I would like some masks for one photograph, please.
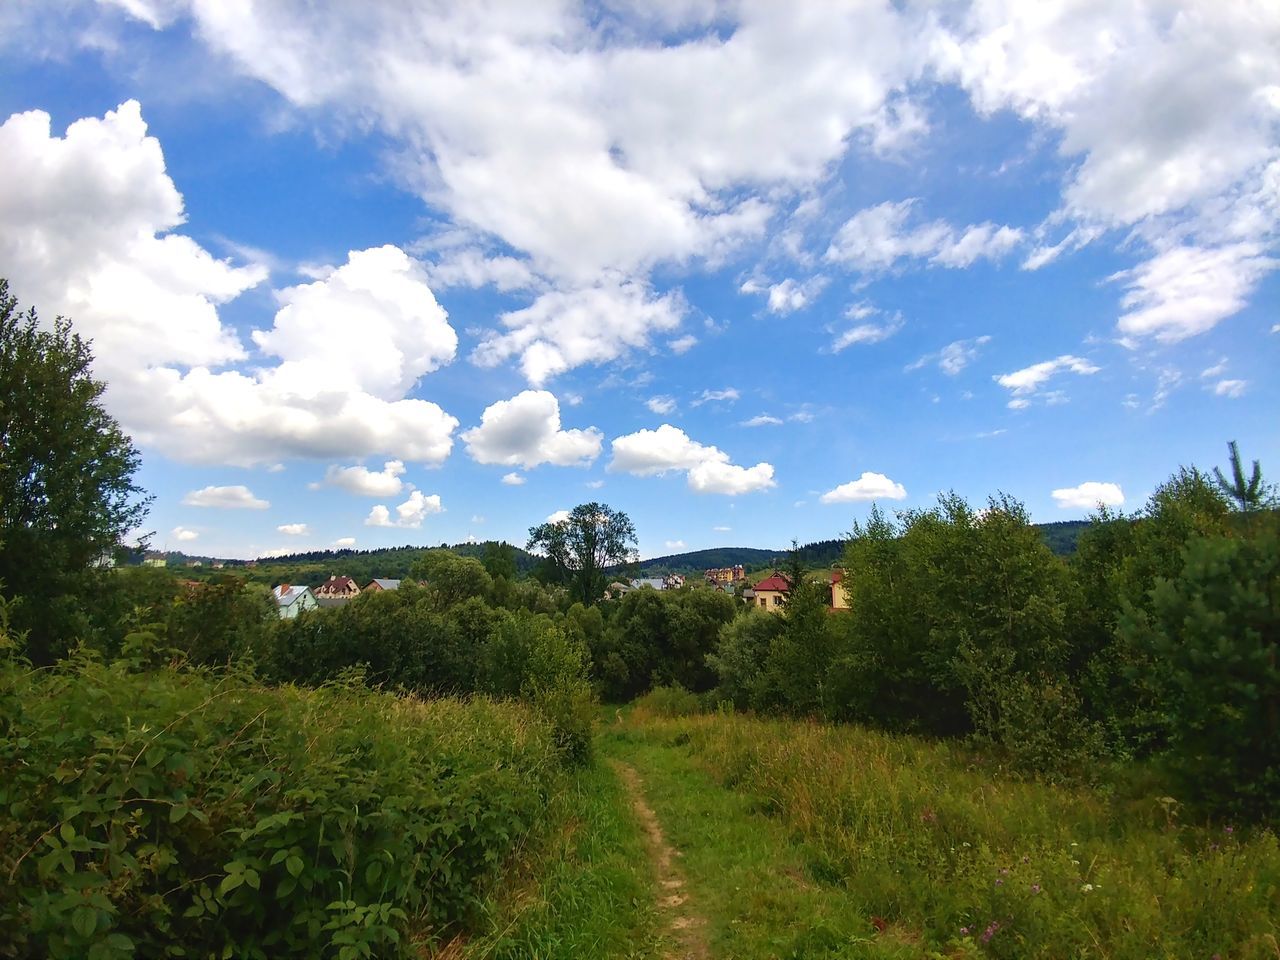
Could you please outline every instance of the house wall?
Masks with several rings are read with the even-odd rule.
[[[755,594],[755,603],[757,607],[771,611],[781,610],[784,602],[784,594],[780,591],[764,591],[756,589]]]
[[[851,603],[849,594],[845,584],[842,580],[841,582],[832,584],[832,609],[845,610],[851,609]]]

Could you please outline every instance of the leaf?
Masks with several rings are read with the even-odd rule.
[[[297,878],[302,872],[305,866],[303,861],[300,857],[296,856],[289,856],[285,862],[286,868],[292,877]]]
[[[76,831],[72,824],[63,822],[59,829],[59,833],[64,842],[71,842],[76,836]]]
[[[169,814],[169,823],[174,824],[179,823],[190,811],[190,807],[180,804],[171,806]]]
[[[98,912],[87,906],[77,907],[72,916],[72,927],[82,938],[87,939],[93,935],[97,928]]]

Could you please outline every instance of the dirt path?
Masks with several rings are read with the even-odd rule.
[[[668,925],[675,947],[664,955],[667,960],[707,960],[710,956],[704,934],[706,920],[692,910],[685,888],[685,882],[675,862],[680,853],[667,842],[658,819],[646,800],[643,782],[635,769],[627,764],[615,760],[610,762],[621,779],[636,815],[644,831],[651,861],[662,891],[657,904],[668,918]]]

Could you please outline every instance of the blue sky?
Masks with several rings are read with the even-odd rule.
[[[93,341],[109,407],[142,448],[155,546],[221,556],[498,538],[522,542],[530,525],[593,498],[631,515],[645,556],[720,545],[774,546],[842,535],[877,502],[892,510],[927,506],[945,489],[979,502],[999,490],[1025,501],[1036,522],[1084,517],[1099,500],[1132,511],[1180,464],[1222,464],[1228,440],[1279,470],[1280,348],[1280,11],[1258,3],[836,3],[793,6],[768,2],[356,4],[129,0],[17,2],[0,11],[0,275],[47,319],[63,312]]]

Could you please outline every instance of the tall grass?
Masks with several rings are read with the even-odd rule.
[[[357,676],[316,689],[265,688],[246,674],[162,669],[137,673],[127,664],[78,660],[44,672],[0,666],[0,956],[105,959],[119,957],[403,957],[472,920],[497,872],[538,823],[564,774],[550,725],[524,706],[483,700],[426,702],[369,691]]]
[[[638,710],[644,734],[686,748],[722,784],[751,796],[761,809],[778,818],[806,848],[812,875],[846,888],[852,905],[877,927],[904,933],[924,947],[958,956],[1151,958],[1280,958],[1280,846],[1270,830],[1245,831],[1228,823],[1185,823],[1176,798],[1053,787],[1005,776],[991,760],[960,748],[846,726],[764,721],[730,715],[666,719]]]

